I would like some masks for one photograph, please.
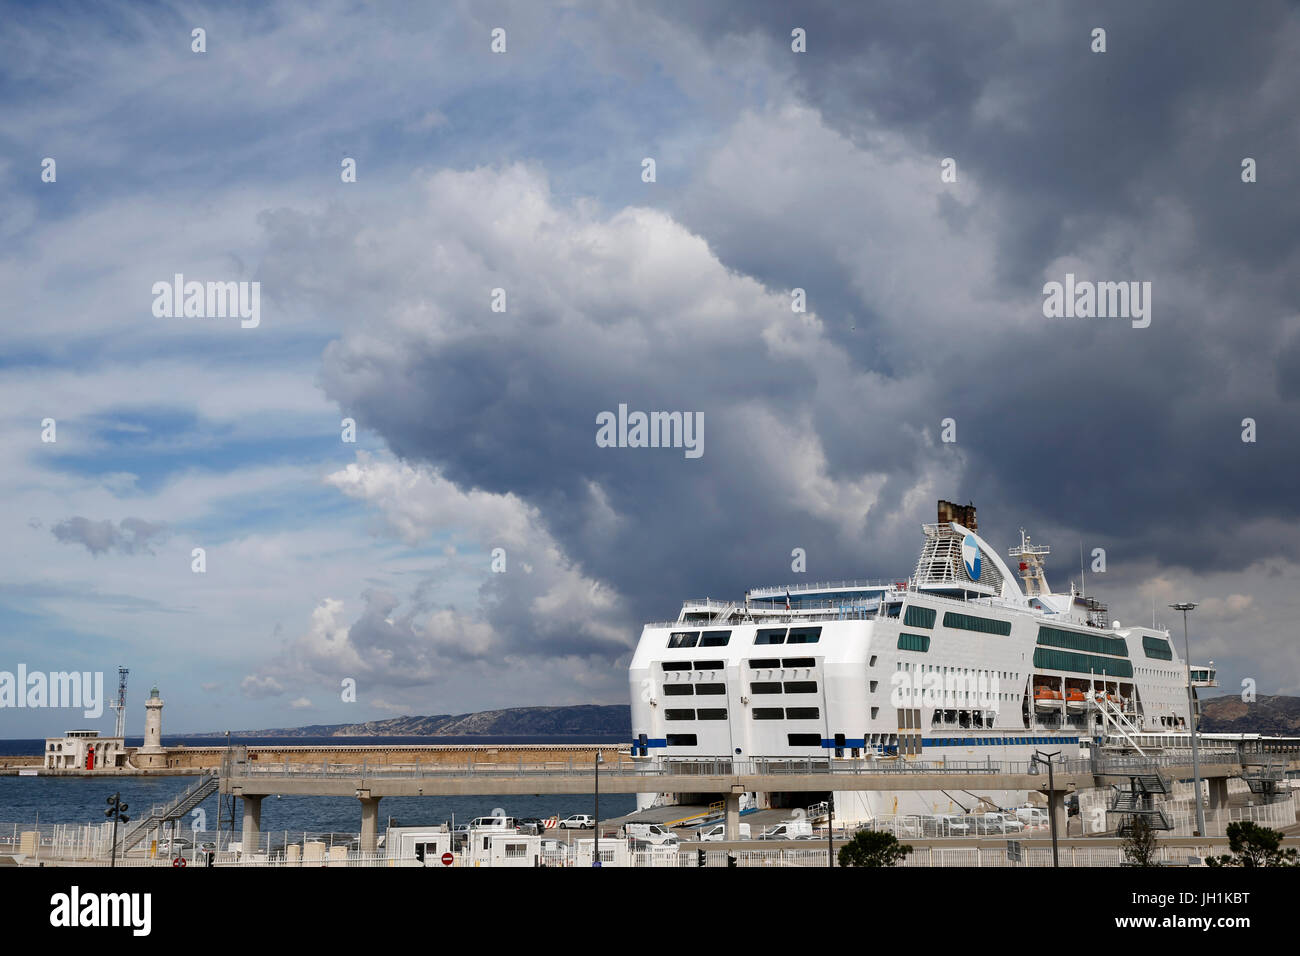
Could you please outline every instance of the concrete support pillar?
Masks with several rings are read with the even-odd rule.
[[[1048,794],[1048,813],[1055,818],[1057,830],[1058,839],[1065,839],[1068,817],[1065,801],[1068,792],[1058,789],[1054,794]]]
[[[740,793],[734,792],[725,796],[725,836],[727,841],[737,841],[740,837],[739,825],[740,805]]]
[[[260,848],[260,821],[263,796],[259,795],[241,795],[243,806],[243,813],[241,839],[241,847],[244,854],[256,853]]]
[[[357,792],[361,807],[360,852],[373,854],[377,849],[377,837],[378,811],[380,798],[370,796],[370,791],[365,790]]]
[[[1227,808],[1229,799],[1228,792],[1228,778],[1224,777],[1206,779],[1209,790],[1209,804],[1211,811],[1219,811]]]

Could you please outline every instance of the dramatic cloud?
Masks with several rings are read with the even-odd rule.
[[[1104,546],[1109,569],[1087,580],[1120,619],[1166,619],[1169,600],[1193,599],[1192,654],[1217,660],[1226,683],[1257,677],[1262,693],[1299,688],[1300,497],[1294,494],[1300,424],[1300,128],[1293,116],[1300,75],[1300,15],[1278,0],[1240,10],[1217,2],[913,4],[635,2],[550,8],[523,1],[377,9],[325,2],[308,17],[289,4],[209,11],[207,55],[189,53],[189,13],[111,5],[88,15],[45,4],[13,10],[0,37],[0,80],[21,91],[0,130],[0,277],[14,321],[0,375],[0,438],[8,449],[0,603],[10,657],[48,648],[62,666],[147,668],[169,687],[202,680],[204,690],[169,700],[169,726],[227,726],[221,688],[237,688],[248,725],[281,726],[308,705],[321,722],[521,704],[626,700],[626,659],[644,621],[674,617],[684,596],[739,597],[746,587],[791,580],[791,550],[805,549],[809,579],[906,576],[937,497],[974,499],[992,543],[1005,548],[1021,525],[1056,549],[1048,571],[1061,589],[1078,576],[1077,554]],[[151,315],[149,288],[173,275],[262,283],[259,328]],[[1043,317],[1043,285],[1065,277],[1152,283],[1152,323]],[[702,414],[704,450],[597,446],[596,417],[620,408]],[[489,29],[508,27],[510,54],[490,53]],[[40,157],[58,158],[58,182],[40,181]],[[1105,55],[1088,49],[1096,25],[1109,34]],[[342,158],[357,160],[357,182],[340,181]],[[807,53],[790,50],[793,27],[807,31]],[[347,677],[358,681],[356,705],[337,693]],[[205,548],[205,573],[191,570],[191,548]]]

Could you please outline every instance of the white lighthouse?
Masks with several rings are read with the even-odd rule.
[[[161,714],[164,704],[156,684],[151,690],[149,697],[145,704],[146,708],[144,739],[143,746],[136,750],[132,762],[140,769],[153,769],[166,767],[167,751],[161,746]]]

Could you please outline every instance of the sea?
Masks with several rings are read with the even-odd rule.
[[[196,777],[34,777],[0,776],[0,831],[23,825],[102,823],[107,800],[118,793],[129,806],[128,815],[168,802],[193,784]],[[564,816],[576,813],[594,813],[594,795],[487,795],[463,796],[385,797],[380,802],[380,827],[439,824],[493,815],[497,809],[514,818]],[[268,797],[262,802],[262,832],[313,833],[356,833],[360,826],[360,806],[354,797]],[[626,735],[585,735],[579,738],[562,736],[321,737],[231,738],[232,743],[254,746],[366,746],[432,744],[557,744],[626,743]],[[635,796],[627,794],[601,794],[600,817],[607,820],[635,810]],[[43,751],[45,740],[0,740],[0,755],[40,755]],[[167,745],[223,746],[226,738],[167,736]],[[214,795],[202,804],[208,831],[217,829],[219,795]],[[127,746],[141,746],[142,738],[127,738]],[[223,826],[228,829],[229,805],[219,809],[227,818]],[[241,810],[235,800],[236,831]]]

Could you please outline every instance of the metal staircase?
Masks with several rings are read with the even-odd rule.
[[[197,782],[177,797],[171,804],[153,807],[149,814],[128,831],[119,844],[119,852],[125,852],[143,840],[149,832],[158,828],[165,822],[179,819],[203,802],[206,798],[217,791],[219,784],[219,776],[216,771],[208,771]]]
[[[1269,757],[1266,763],[1248,766],[1241,776],[1253,794],[1263,795],[1265,803],[1270,803],[1279,798],[1285,776],[1285,765],[1274,758]]]
[[[1162,809],[1156,805],[1156,797],[1169,795],[1172,791],[1170,779],[1161,774],[1153,763],[1149,772],[1130,770],[1122,774],[1129,777],[1127,790],[1116,784],[1107,813],[1108,817],[1115,814],[1118,818],[1114,828],[1119,835],[1127,835],[1131,830],[1133,822],[1137,817],[1144,817],[1151,829],[1168,831],[1174,828]]]

